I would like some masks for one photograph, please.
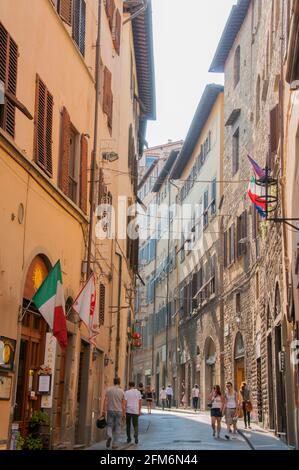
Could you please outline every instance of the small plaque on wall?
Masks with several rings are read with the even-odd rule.
[[[12,381],[12,377],[8,376],[0,375],[0,400],[10,400],[11,392]]]

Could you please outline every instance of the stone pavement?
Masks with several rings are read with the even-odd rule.
[[[252,450],[295,450],[291,447],[290,447],[272,433],[264,429],[255,423],[250,424],[252,429],[245,429],[243,418],[238,421],[238,431],[246,441]],[[179,413],[183,413],[195,415],[194,410],[190,408],[184,409],[185,408],[173,409]],[[205,414],[207,416],[211,415],[209,411],[201,411],[196,414]],[[156,409],[162,409],[157,407]]]

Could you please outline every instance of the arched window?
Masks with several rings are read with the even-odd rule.
[[[281,311],[281,302],[279,286],[277,283],[275,293],[275,302],[274,317],[276,318],[280,315]]]
[[[261,84],[260,75],[259,75],[257,80],[256,89],[256,122],[258,123],[260,119],[260,113],[261,91]]]
[[[267,330],[271,329],[272,325],[272,320],[271,311],[269,306],[268,304],[267,313]]]
[[[240,51],[240,46],[238,46],[235,52],[234,61],[234,86],[236,87],[240,80],[240,58],[241,60]]]

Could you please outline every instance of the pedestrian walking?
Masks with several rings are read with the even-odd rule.
[[[181,401],[184,408],[185,409],[187,408],[188,402],[188,398],[186,392],[184,392],[182,398],[182,400]]]
[[[153,398],[153,392],[151,390],[150,386],[148,386],[145,393],[145,397],[147,405],[148,413],[149,414],[151,414]]]
[[[247,386],[246,382],[242,382],[240,390],[240,393],[242,401],[242,405],[244,420],[245,428],[247,428],[247,424],[249,429],[251,429],[251,416],[252,406],[250,394],[250,390]]]
[[[145,393],[144,386],[142,382],[140,382],[138,388],[139,392],[140,391],[142,398],[143,399],[145,399]]]
[[[193,405],[194,411],[196,412],[198,408],[199,399],[200,389],[199,391],[199,386],[196,384],[195,384],[192,390],[191,394]]]
[[[142,399],[140,391],[135,388],[135,382],[131,381],[133,382],[129,382],[129,389],[124,394],[126,414],[126,425],[127,439],[127,443],[131,443],[131,423],[133,423],[135,444],[138,444],[138,420],[141,413]]]
[[[228,433],[224,437],[229,440],[230,438],[229,434],[232,433],[231,427],[233,427],[233,436],[235,437],[237,430],[237,424],[239,408],[238,395],[236,391],[233,388],[232,382],[227,382],[226,386],[224,411]]]
[[[107,434],[106,447],[109,448],[112,442],[112,449],[117,449],[118,446],[116,444],[119,433],[120,435],[122,417],[125,417],[125,405],[124,392],[120,385],[120,378],[116,377],[114,380],[114,385],[106,390],[105,395],[102,414],[106,417],[107,425]]]
[[[168,385],[168,387],[166,389],[167,401],[167,405],[169,409],[171,409],[173,394],[173,390],[171,386],[172,385]]]
[[[223,396],[219,385],[215,385],[213,388],[209,398],[210,401],[209,401],[208,405],[211,409],[211,424],[213,431],[213,437],[215,437],[216,433],[216,423],[217,425],[217,438],[219,439],[220,438],[221,426],[221,421],[223,414],[224,405],[225,405]]]
[[[162,410],[164,411],[166,403],[167,395],[164,385],[160,391],[159,397],[161,401],[162,405]]]

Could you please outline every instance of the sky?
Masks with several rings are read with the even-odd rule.
[[[207,83],[218,83],[223,84],[223,75],[207,72],[211,63],[230,11],[236,0],[152,0],[154,39],[154,50],[156,93],[157,117],[156,121],[148,121],[147,140],[150,147],[165,143],[170,139],[174,141],[185,138],[201,96]]]

